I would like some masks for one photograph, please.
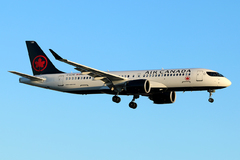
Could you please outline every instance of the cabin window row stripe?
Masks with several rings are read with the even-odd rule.
[[[66,80],[84,80],[87,79],[85,80],[92,79],[91,77],[66,77]]]
[[[176,76],[189,76],[192,74],[188,73],[181,73],[183,74],[180,73],[178,74],[159,74],[147,75],[149,74],[145,75],[145,74],[141,77],[161,77]],[[130,75],[118,75],[122,77],[129,78],[130,76]],[[135,76],[134,74],[132,77],[134,78]],[[140,75],[137,76],[140,77]]]
[[[188,73],[183,74],[185,73],[180,74],[182,73],[178,74],[160,74],[156,75],[158,74],[150,75],[143,75],[143,77],[162,77],[177,76],[189,76],[192,74]],[[66,77],[66,80],[85,80],[92,79],[92,77]],[[118,75],[120,76],[128,78],[130,78],[130,75]],[[136,75],[131,76],[134,78],[135,76]],[[137,76],[140,77],[140,75]]]

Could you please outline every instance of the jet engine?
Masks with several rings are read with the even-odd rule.
[[[165,92],[157,94],[156,94],[149,96],[150,101],[151,100],[156,104],[167,104],[174,103],[176,99],[176,95],[175,91],[170,91],[172,92]]]
[[[125,88],[127,93],[130,94],[140,94],[149,93],[151,89],[150,84],[150,82],[148,80],[144,79],[138,79],[140,80],[135,80],[127,81],[125,84]]]

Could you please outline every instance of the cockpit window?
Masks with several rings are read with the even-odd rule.
[[[208,72],[206,73],[210,76],[217,77],[225,77],[221,74],[216,72]]]

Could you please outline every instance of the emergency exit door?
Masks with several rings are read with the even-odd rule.
[[[64,76],[59,76],[58,79],[58,86],[64,86]]]

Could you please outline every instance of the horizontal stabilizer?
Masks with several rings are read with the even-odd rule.
[[[24,77],[29,79],[33,81],[42,81],[47,80],[45,78],[41,78],[39,77],[33,76],[18,72],[14,71],[8,71],[11,73]]]

